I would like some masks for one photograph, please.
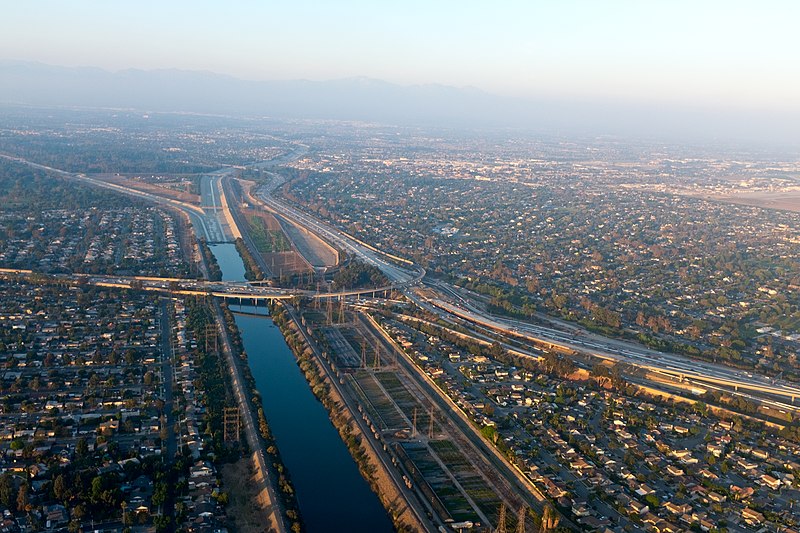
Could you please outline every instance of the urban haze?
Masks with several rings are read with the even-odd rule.
[[[800,259],[800,109],[794,3],[569,1],[553,5],[535,2],[374,5],[365,2],[220,5],[207,1],[93,3],[40,0],[7,7],[0,56],[0,524],[4,532],[637,532],[793,532],[800,523]]]

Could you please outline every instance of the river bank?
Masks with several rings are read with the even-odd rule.
[[[312,339],[303,332],[293,309],[281,302],[273,307],[273,318],[296,357],[298,365],[315,395],[326,409],[332,422],[356,463],[361,474],[367,481],[389,514],[397,531],[425,531],[425,528],[407,502],[379,457],[371,434],[365,432],[353,416],[353,411],[337,386],[335,372],[323,360],[322,355]]]

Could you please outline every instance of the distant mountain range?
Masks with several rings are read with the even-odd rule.
[[[605,101],[527,100],[497,96],[472,88],[458,88],[441,85],[420,85],[404,86],[367,78],[352,78],[328,81],[249,81],[204,71],[166,70],[126,70],[115,72],[89,67],[61,67],[29,62],[0,61],[0,103],[42,106],[73,106],[99,108],[131,108],[146,111],[192,112],[237,115],[259,115],[281,118],[359,120],[397,124],[473,127],[511,127],[558,134],[606,134],[699,139],[757,139],[790,143],[800,143],[800,116],[695,109]]]
[[[154,111],[202,112],[207,113],[263,115],[285,118],[309,118],[350,120],[403,121],[475,120],[479,122],[490,121],[507,102],[502,99],[474,89],[461,89],[440,85],[402,86],[368,78],[352,78],[328,81],[248,81],[204,71],[166,70],[126,70],[114,72],[88,67],[61,67],[25,62],[0,62],[0,101],[7,103],[117,108],[122,107]]]

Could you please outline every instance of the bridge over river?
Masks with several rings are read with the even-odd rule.
[[[51,282],[68,282],[114,288],[129,288],[183,295],[214,296],[226,299],[257,302],[263,301],[286,300],[297,297],[317,299],[338,299],[357,296],[376,296],[413,285],[421,281],[422,273],[403,282],[398,282],[379,287],[354,289],[335,292],[322,292],[266,286],[262,284],[236,281],[211,281],[182,278],[135,276],[113,276],[86,274],[44,274],[29,270],[0,268],[0,276],[8,278],[23,278],[30,281]]]

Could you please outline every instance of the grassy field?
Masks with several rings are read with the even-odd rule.
[[[282,231],[268,229],[263,219],[257,216],[247,216],[250,236],[259,253],[264,253],[285,252],[291,250],[291,246],[288,240]]]

